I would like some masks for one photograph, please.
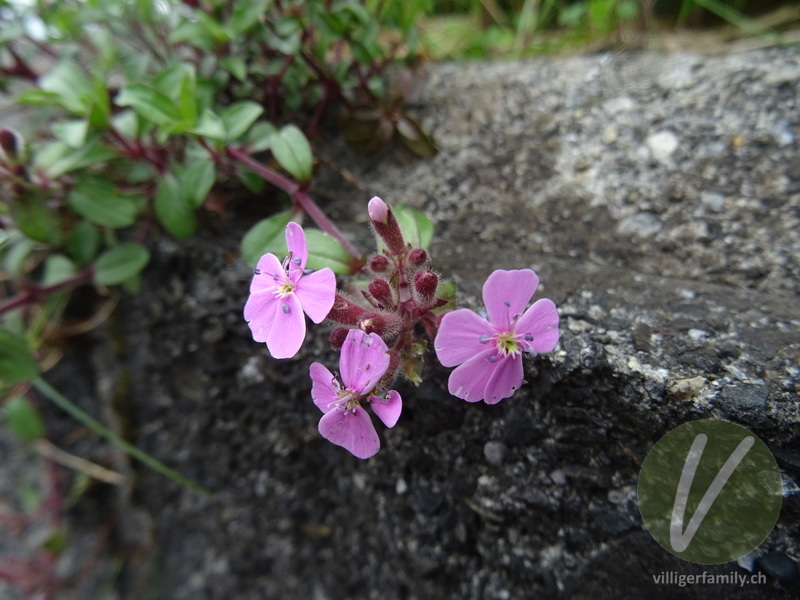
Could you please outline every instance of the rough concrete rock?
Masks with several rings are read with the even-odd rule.
[[[400,165],[389,157],[365,157],[334,141],[326,145],[314,193],[356,243],[368,249],[365,202],[373,195],[424,210],[436,220],[433,266],[458,282],[461,305],[479,309],[481,284],[495,268],[535,268],[541,279],[540,292],[560,306],[562,339],[556,351],[526,362],[527,385],[499,405],[467,404],[447,394],[447,370],[430,361],[420,387],[401,386],[405,411],[395,429],[381,433],[383,448],[375,458],[363,462],[319,439],[307,372],[311,360],[336,363],[319,328],[296,358],[277,362],[252,340],[241,316],[250,274],[236,256],[238,241],[250,222],[232,224],[180,245],[164,240],[155,247],[143,294],[124,303],[114,325],[123,335],[123,346],[97,340],[93,353],[116,356],[118,372],[127,374],[140,447],[217,492],[209,501],[142,469],[131,500],[152,513],[161,561],[158,584],[164,598],[465,599],[542,598],[797,598],[799,584],[768,577],[767,584],[694,589],[655,585],[652,578],[663,571],[728,573],[737,566],[704,567],[680,561],[665,551],[645,532],[636,501],[637,474],[648,451],[661,436],[684,422],[716,416],[743,424],[763,439],[776,456],[788,490],[778,524],[759,550],[800,561],[798,374],[800,370],[800,156],[798,152],[800,53],[776,49],[726,56],[640,54],[535,60],[519,63],[433,66],[428,90],[414,112],[437,139],[441,152],[433,159]]]

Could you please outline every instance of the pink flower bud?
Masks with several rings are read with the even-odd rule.
[[[438,287],[439,279],[438,275],[429,269],[423,269],[416,272],[413,279],[413,290],[412,294],[415,304],[420,308],[431,308],[436,302],[436,292]]]
[[[405,255],[406,251],[406,244],[397,221],[389,206],[379,198],[375,197],[369,202],[368,209],[369,215],[376,233],[384,242],[389,252],[395,255]]]
[[[390,262],[385,256],[377,255],[370,258],[368,262],[369,269],[376,273],[382,273],[388,269]]]
[[[371,295],[382,307],[387,308],[394,306],[394,301],[393,292],[390,285],[386,280],[380,278],[376,278],[371,280],[368,286],[368,290]]]
[[[424,265],[428,260],[428,256],[426,250],[419,248],[417,248],[412,250],[409,254],[409,262],[413,265],[418,267]]]
[[[385,225],[388,224],[390,210],[387,204],[383,200],[378,197],[373,197],[368,204],[368,211],[370,219],[374,222],[377,222]]]

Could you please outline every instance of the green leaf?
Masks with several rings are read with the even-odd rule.
[[[120,112],[112,117],[111,121],[115,129],[123,136],[133,140],[138,137],[139,129],[139,122],[138,118],[133,110],[121,110]]]
[[[307,181],[311,178],[313,163],[313,157],[310,144],[300,129],[293,125],[287,125],[271,137],[270,149],[280,165],[301,183]]]
[[[38,106],[60,107],[62,106],[60,94],[39,89],[31,89],[23,92],[18,95],[15,101],[19,104]]]
[[[246,101],[235,104],[226,109],[222,116],[222,118],[227,134],[226,142],[234,141],[247,132],[250,127],[263,112],[263,107],[255,102]]]
[[[99,248],[100,238],[97,228],[88,221],[84,220],[77,224],[69,234],[67,238],[67,248],[69,253],[76,262],[80,265],[86,265],[94,258]]]
[[[267,9],[271,0],[239,0],[235,5],[230,19],[227,25],[233,37],[244,32],[259,22],[261,17]]]
[[[158,184],[154,200],[155,214],[161,224],[170,234],[179,239],[186,239],[194,233],[196,225],[195,217],[192,206],[187,199],[185,194],[174,175],[168,173],[162,177]]]
[[[65,109],[74,113],[84,115],[87,111],[92,94],[92,87],[83,70],[72,61],[64,60],[39,79],[39,86],[42,90],[57,94],[60,100],[60,105]]]
[[[56,178],[71,171],[105,162],[114,158],[118,157],[118,153],[114,150],[101,144],[97,136],[91,139],[81,148],[76,150],[61,142],[51,142],[40,147],[34,158],[35,167],[44,170],[49,177]]]
[[[44,200],[33,195],[29,195],[25,200],[16,200],[11,202],[10,211],[16,225],[25,235],[33,240],[58,246],[61,240],[61,231],[59,227],[59,219],[57,213],[47,205]]]
[[[92,83],[92,100],[91,105],[87,113],[88,120],[92,127],[100,129],[105,129],[109,124],[111,116],[111,111],[110,100],[106,80],[101,77],[95,77]]]
[[[307,267],[317,270],[328,267],[338,274],[352,274],[354,258],[346,251],[336,239],[316,229],[305,229],[309,253]]]
[[[216,178],[216,171],[214,163],[208,155],[204,158],[198,158],[189,163],[182,172],[179,179],[181,188],[185,197],[190,205],[196,208],[202,206],[215,182]]]
[[[225,141],[226,137],[226,130],[223,121],[210,109],[206,109],[203,114],[197,126],[191,129],[191,133],[217,141]]]
[[[41,285],[51,285],[56,284],[68,279],[74,275],[76,270],[74,263],[65,256],[59,254],[55,254],[48,257],[45,262]]]
[[[456,308],[456,294],[457,290],[455,281],[447,280],[441,280],[437,289],[437,299],[446,300],[447,303],[431,311],[436,314],[439,314],[450,311]]]
[[[4,329],[0,329],[0,380],[11,383],[21,382],[35,378],[39,371],[37,363],[31,354],[25,341],[21,338]]]
[[[130,226],[135,222],[139,212],[140,204],[137,198],[118,193],[108,181],[93,177],[85,177],[78,182],[68,195],[67,200],[69,206],[79,214],[91,222],[95,224],[112,228],[120,228]]]
[[[285,228],[292,219],[292,213],[290,209],[276,214],[255,224],[245,235],[241,241],[240,250],[243,259],[251,268],[255,268],[261,256],[269,251],[277,256],[284,256],[287,251],[285,240]]]
[[[132,84],[122,89],[116,97],[115,102],[118,106],[129,106],[143,118],[159,125],[184,121],[182,112],[176,103],[167,96],[155,88],[142,84]]]
[[[124,243],[101,254],[95,264],[94,277],[94,282],[99,285],[112,285],[121,283],[135,276],[145,267],[149,260],[149,252],[145,246],[133,243]]]
[[[229,55],[223,58],[220,62],[220,66],[240,81],[245,81],[247,74],[247,66],[245,61],[241,56]]]
[[[420,211],[403,206],[394,206],[392,210],[400,227],[404,239],[415,248],[421,248],[427,250],[432,238],[434,229],[434,224],[425,214]]]
[[[249,131],[246,139],[248,150],[252,153],[263,151],[269,149],[273,136],[277,131],[274,125],[270,123],[262,121],[254,125]]]
[[[26,398],[21,396],[17,396],[9,400],[2,409],[3,416],[9,429],[16,435],[26,441],[31,441],[45,436],[45,429],[44,424],[38,412]]]
[[[53,134],[71,148],[79,149],[84,145],[88,131],[89,122],[83,118],[79,120],[64,121],[53,124]]]
[[[5,251],[3,261],[3,266],[7,272],[13,276],[18,277],[23,273],[26,259],[29,257],[36,247],[37,243],[29,238],[18,234],[20,239],[14,240],[11,246]]]
[[[66,528],[60,527],[54,531],[46,538],[42,544],[42,548],[52,553],[57,554],[61,553],[66,548],[69,541]]]
[[[236,168],[236,176],[247,189],[254,194],[261,194],[266,186],[265,180],[261,177],[248,169],[242,167]]]

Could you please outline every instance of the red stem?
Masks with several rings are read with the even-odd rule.
[[[234,159],[283,191],[290,195],[294,203],[304,210],[320,229],[337,240],[348,253],[361,263],[363,259],[362,254],[346,239],[338,228],[330,220],[299,184],[272,170],[254,159],[250,155],[238,148],[227,147],[227,153]]]
[[[60,292],[70,290],[90,281],[94,273],[93,268],[86,268],[70,278],[55,284],[44,286],[33,284],[26,285],[23,292],[6,300],[0,304],[0,315],[4,314],[12,310],[30,305],[40,301],[48,296]]]

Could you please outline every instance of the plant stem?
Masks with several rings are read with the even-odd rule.
[[[56,293],[73,289],[85,283],[87,283],[92,279],[94,272],[92,268],[86,268],[70,278],[55,284],[44,286],[33,284],[27,284],[23,292],[6,300],[0,304],[0,315],[15,309],[24,307],[28,305],[36,303],[49,296]]]
[[[42,379],[38,378],[32,381],[32,385],[51,401],[71,416],[94,432],[117,446],[132,457],[140,461],[150,468],[185,487],[206,497],[213,497],[212,492],[167,466],[143,451],[134,446],[103,425],[77,406]]]
[[[229,155],[273,185],[290,195],[294,203],[302,208],[311,218],[321,230],[335,238],[350,255],[360,263],[363,259],[362,255],[343,235],[299,184],[270,169],[239,148],[228,147],[227,151]]]

